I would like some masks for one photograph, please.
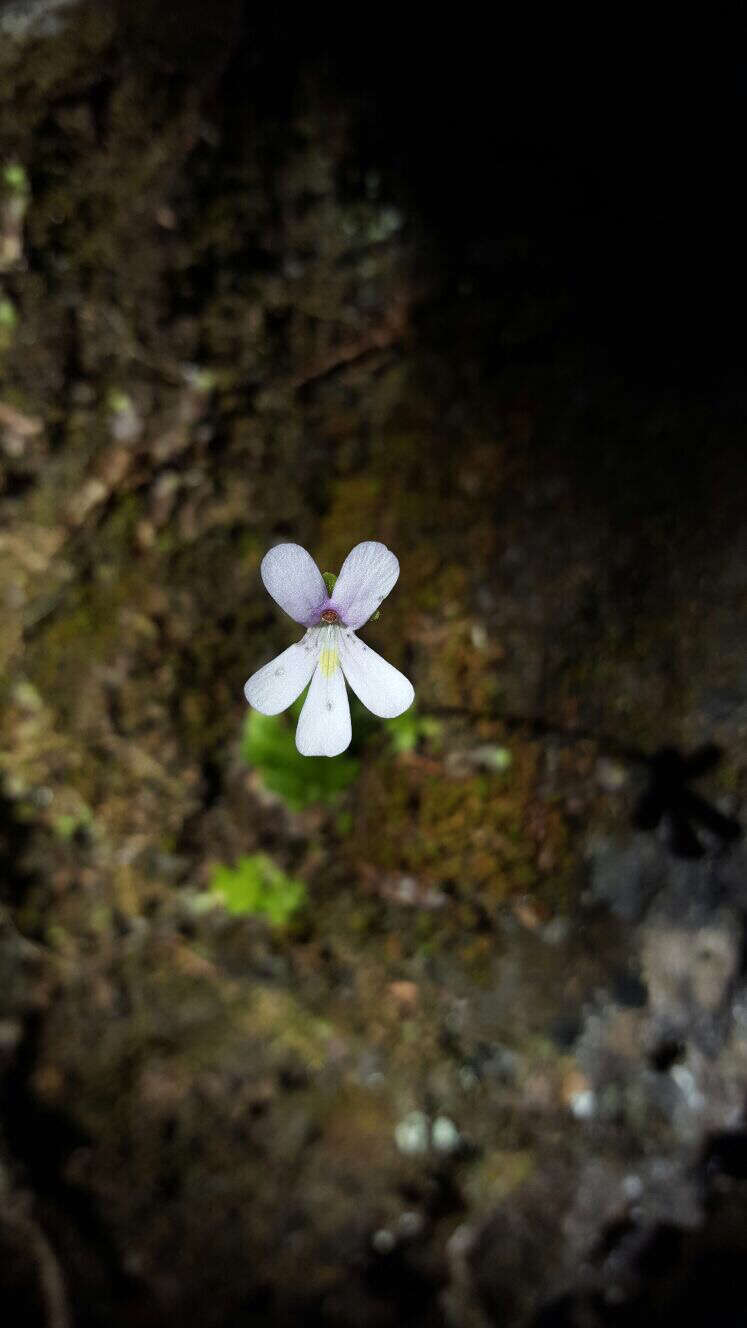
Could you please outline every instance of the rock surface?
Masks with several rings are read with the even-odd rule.
[[[442,263],[426,210],[373,132],[370,105],[333,87],[323,58],[300,59],[231,0],[209,7],[77,5],[18,4],[2,10],[0,60],[0,164],[22,166],[0,197],[17,248],[0,281],[16,321],[0,349],[0,1075],[0,1292],[11,1324],[231,1327],[240,1324],[577,1328],[662,1322],[740,1323],[747,1187],[747,992],[743,963],[747,856],[737,832],[746,792],[744,400],[631,382],[566,320],[566,298],[519,199],[491,244],[506,264],[499,280],[480,263],[480,234]],[[399,585],[365,635],[415,680],[418,716],[398,729],[355,718],[356,743],[339,789],[284,796],[242,742],[244,678],[293,638],[258,581],[263,550],[290,537],[334,570],[359,538],[387,541],[403,565]],[[305,887],[308,903],[287,927],[227,912],[210,891],[216,867],[262,854]],[[665,788],[656,825],[641,828],[639,811],[663,749],[691,755],[709,743],[722,753],[692,783],[694,806]],[[21,177],[29,182],[22,224],[4,203]]]

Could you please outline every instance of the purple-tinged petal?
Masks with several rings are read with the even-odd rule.
[[[354,547],[345,560],[333,590],[331,603],[347,626],[356,629],[368,620],[391,590],[399,576],[399,563],[397,558],[384,544],[373,541],[365,541]]]
[[[307,551],[297,544],[287,543],[272,548],[263,558],[260,569],[262,579],[267,590],[285,612],[296,621],[309,626],[318,620],[318,612],[327,600],[327,590],[319,569]]]
[[[349,704],[342,670],[339,663],[338,646],[339,629],[333,628],[319,633],[323,638],[318,664],[299,718],[296,735],[296,744],[301,755],[335,757],[348,747],[352,734]]]
[[[319,634],[309,630],[305,636],[251,676],[244,688],[246,699],[259,712],[266,715],[275,715],[286,709],[300,694],[311,678],[319,657]]]
[[[367,709],[377,716],[383,718],[394,718],[409,708],[414,698],[414,688],[406,677],[358,638],[352,631],[343,632],[340,652],[342,668],[349,685]]]

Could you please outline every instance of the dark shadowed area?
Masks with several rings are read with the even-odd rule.
[[[162,3],[0,2],[0,1318],[12,1328],[284,1328],[647,1328],[657,1323],[739,1328],[747,1321],[747,981],[746,964],[747,628],[744,131],[747,82],[740,35],[621,33],[483,26],[467,11],[439,20],[392,12],[270,17],[244,0]],[[335,759],[299,756],[293,739],[298,711],[262,716],[243,701],[245,679],[301,635],[263,589],[258,567],[271,545],[298,542],[331,573],[360,540],[384,541],[401,561],[399,582],[360,636],[414,682],[414,708],[383,721],[352,701],[353,743]]]

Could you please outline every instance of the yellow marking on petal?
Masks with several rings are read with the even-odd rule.
[[[321,650],[319,662],[323,676],[328,678],[334,674],[339,665],[339,656],[336,647],[326,647]]]

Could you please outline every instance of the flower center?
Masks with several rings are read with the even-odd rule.
[[[320,616],[321,621],[327,624],[336,624],[340,622],[339,614],[333,608],[328,608],[323,610]]]

